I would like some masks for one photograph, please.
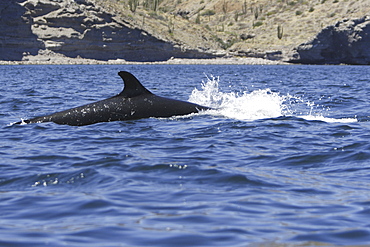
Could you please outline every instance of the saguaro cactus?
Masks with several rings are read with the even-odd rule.
[[[130,10],[130,11],[135,12],[139,2],[138,0],[129,0],[128,2]]]
[[[283,35],[283,27],[280,25],[278,25],[277,30],[277,35],[278,39],[282,39]]]

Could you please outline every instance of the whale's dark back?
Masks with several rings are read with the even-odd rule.
[[[129,72],[121,71],[119,73],[125,84],[123,91],[119,94],[113,97],[89,104],[58,112],[52,114],[23,121],[25,123],[53,122],[59,124],[64,124],[77,126],[86,125],[102,122],[119,121],[130,120],[153,117],[167,117],[183,115],[187,115],[192,113],[196,113],[202,110],[206,110],[211,108],[202,106],[189,102],[161,97],[153,94],[148,90],[131,74]]]

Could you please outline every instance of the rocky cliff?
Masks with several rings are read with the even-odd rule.
[[[27,11],[24,7],[20,5],[18,1],[1,1],[0,4],[0,60],[21,60],[25,54],[37,54],[38,50],[43,48],[43,44],[38,38],[31,30],[32,26],[32,18],[26,13]]]
[[[338,22],[334,25],[326,27],[312,40],[300,45],[296,49],[297,54],[290,62],[295,62],[309,64],[341,64],[339,63],[349,64],[370,65],[370,17],[363,17],[365,18],[350,20],[346,19]]]
[[[122,59],[129,61],[156,61],[167,60],[172,57],[185,58],[210,58],[214,55],[195,49],[187,49],[172,42],[167,42],[152,35],[105,11],[88,0],[9,0],[0,2],[0,27],[1,47],[0,60],[24,60],[34,55],[43,54],[61,54],[67,57],[103,60]]]

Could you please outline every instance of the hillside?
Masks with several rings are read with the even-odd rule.
[[[100,61],[123,62],[127,61],[142,62],[166,61],[172,58],[189,58],[196,59],[249,57],[300,63],[333,63],[370,64],[370,16],[370,0],[181,0],[10,0],[0,2],[0,61],[13,61],[62,63],[73,58],[75,63],[83,62],[94,63]]]
[[[238,0],[123,0],[119,1],[113,0],[95,0],[96,3],[122,16],[133,24],[148,31],[155,36],[181,44],[185,46],[195,48],[200,47],[205,50],[217,50],[233,55],[262,57],[266,56],[266,52],[271,59],[282,57],[288,58],[292,56],[293,49],[299,45],[312,39],[324,28],[344,19],[358,19],[370,14],[370,0],[364,0]],[[282,55],[277,51],[281,51]]]

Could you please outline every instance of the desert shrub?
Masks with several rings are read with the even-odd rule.
[[[259,21],[255,23],[253,23],[253,27],[258,27],[263,25],[263,22]]]

